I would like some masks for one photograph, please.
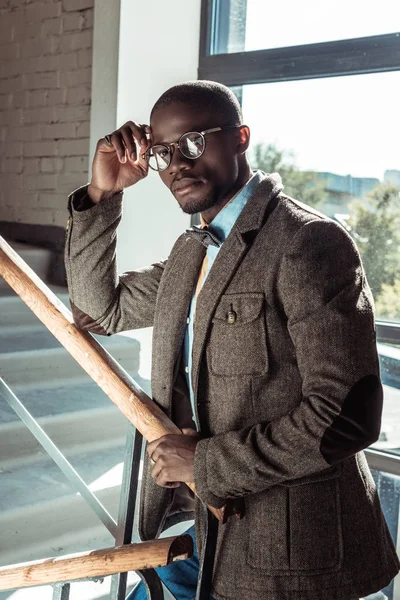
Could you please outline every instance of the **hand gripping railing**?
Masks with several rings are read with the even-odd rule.
[[[73,323],[72,315],[65,306],[6,242],[0,236],[0,274],[58,340],[138,430],[149,443],[167,434],[181,434],[180,430],[144,392],[90,333],[82,331]],[[219,520],[223,521],[224,509],[208,508]],[[196,494],[194,483],[186,482],[189,488]]]

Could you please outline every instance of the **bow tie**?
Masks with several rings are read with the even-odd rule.
[[[186,234],[191,237],[197,240],[201,243],[207,248],[210,245],[217,247],[221,247],[222,243],[217,236],[210,232],[210,230],[206,228],[201,228],[194,225],[191,228],[186,230]]]

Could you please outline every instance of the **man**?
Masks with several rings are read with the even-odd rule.
[[[234,498],[244,505],[243,519],[230,518],[219,530],[212,593],[216,599],[321,600],[350,600],[372,594],[388,584],[399,570],[399,562],[380,507],[376,489],[362,450],[378,439],[382,404],[371,295],[357,250],[346,232],[336,223],[284,194],[279,174],[252,173],[246,156],[250,135],[235,97],[226,87],[210,82],[190,82],[168,89],[153,107],[149,127],[130,122],[97,143],[91,184],[70,196],[71,225],[67,236],[66,263],[72,305],[76,322],[84,329],[108,335],[126,329],[154,326],[152,387],[154,399],[184,431],[184,435],[165,436],[148,445],[141,502],[140,527],[142,539],[153,539],[170,523],[177,502],[188,504],[179,482],[194,481],[200,500],[219,508]],[[123,190],[145,178],[151,164],[186,213],[201,213],[203,228],[180,235],[167,260],[118,277],[115,270],[115,231],[120,220]],[[196,498],[196,539],[201,548],[203,541],[199,502]],[[193,586],[182,580],[178,598],[193,598]]]

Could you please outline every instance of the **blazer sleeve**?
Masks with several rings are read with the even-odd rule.
[[[158,289],[166,261],[162,261],[145,268],[117,275],[116,250],[117,229],[122,213],[122,192],[98,204],[91,203],[87,195],[86,185],[71,194],[68,201],[69,218],[66,233],[65,260],[67,279],[71,307],[75,323],[82,329],[103,335],[110,335],[121,331],[152,326]]]
[[[380,383],[372,298],[356,246],[344,229],[332,221],[319,219],[307,223],[300,228],[292,239],[282,261],[278,279],[278,291],[287,321],[288,330],[295,349],[298,368],[302,379],[302,401],[291,412],[273,421],[260,423],[242,430],[227,432],[198,442],[195,458],[195,483],[197,491],[202,500],[215,506],[222,506],[225,498],[233,498],[262,491],[275,484],[313,474],[355,454],[377,440],[380,432],[382,405],[382,387]]]

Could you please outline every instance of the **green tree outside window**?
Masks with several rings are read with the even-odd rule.
[[[345,225],[358,246],[367,276],[375,301],[377,319],[400,320],[400,188],[386,183],[381,183],[363,198],[352,201],[348,207],[349,215]],[[253,167],[261,169],[267,173],[278,172],[282,176],[285,193],[313,207],[317,207],[325,201],[327,194],[327,180],[312,171],[302,171],[295,165],[294,153],[279,149],[275,144],[258,143],[254,146],[251,161]]]

